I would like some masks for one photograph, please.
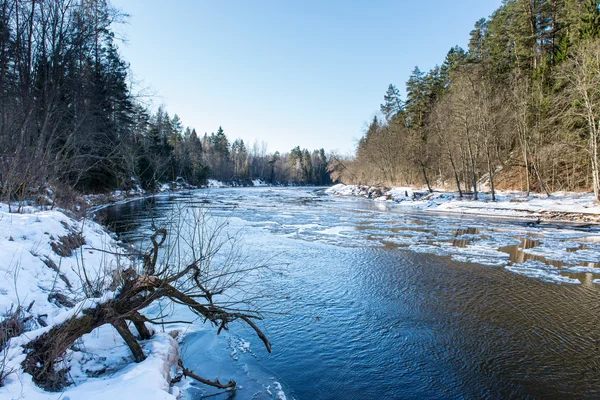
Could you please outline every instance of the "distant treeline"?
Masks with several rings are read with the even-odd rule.
[[[51,187],[62,193],[104,191],[116,188],[127,188],[139,183],[145,188],[153,188],[160,181],[170,181],[180,177],[198,185],[209,177],[226,180],[262,179],[269,182],[319,184],[328,183],[327,162],[323,149],[311,152],[297,148],[286,154],[267,154],[265,145],[248,148],[240,139],[230,143],[221,128],[214,134],[199,135],[191,128],[184,128],[178,116],[169,117],[164,109],[152,114],[131,93],[128,75],[128,64],[120,57],[111,26],[125,17],[104,0],[0,0],[0,193],[4,200],[24,198],[40,188]]]
[[[334,177],[348,183],[362,183],[391,185],[414,184],[452,186],[461,192],[470,192],[477,196],[479,182],[485,180],[491,188],[521,189],[526,191],[593,190],[600,200],[599,160],[598,147],[600,123],[600,14],[598,0],[505,0],[490,18],[477,21],[470,35],[468,51],[458,47],[451,48],[442,64],[425,73],[415,68],[406,84],[406,100],[401,99],[399,90],[393,85],[389,86],[380,109],[384,117],[374,118],[358,145],[355,157],[335,160]]]
[[[255,142],[249,147],[241,138],[230,142],[223,129],[219,127],[216,133],[199,135],[194,128],[189,127],[183,128],[181,121],[176,114],[171,118],[163,108],[159,107],[158,111],[150,116],[144,111],[137,123],[143,123],[135,131],[135,136],[129,151],[134,151],[135,163],[132,170],[132,176],[146,188],[153,188],[159,181],[172,181],[180,178],[191,184],[198,185],[203,184],[208,178],[244,184],[256,179],[275,184],[313,184],[322,185],[330,183],[327,158],[324,149],[310,151],[296,147],[288,153],[267,153],[267,144]]]

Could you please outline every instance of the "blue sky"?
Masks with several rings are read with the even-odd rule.
[[[241,138],[250,145],[254,140],[267,141],[269,150],[288,151],[297,145],[310,149],[321,148],[346,153],[352,151],[365,128],[365,123],[377,112],[389,82],[402,89],[415,64],[425,71],[442,62],[448,50],[457,44],[466,48],[470,32],[476,20],[489,15],[501,4],[500,0],[361,1],[267,0],[242,1],[162,0],[112,0],[112,4],[130,15],[128,23],[116,29],[127,41],[119,44],[123,57],[130,63],[135,78],[154,92],[153,107],[164,104],[171,115],[177,113],[186,126],[195,127],[199,134],[215,132],[220,124],[230,139]]]

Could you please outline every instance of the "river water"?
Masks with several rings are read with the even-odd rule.
[[[228,224],[226,229],[241,235],[248,262],[270,259],[280,269],[253,283],[255,290],[266,296],[264,330],[274,346],[270,355],[246,326],[233,324],[231,331],[217,336],[211,327],[194,327],[181,345],[184,362],[206,378],[235,379],[241,388],[232,394],[193,384],[186,391],[187,398],[244,399],[359,399],[600,398],[600,280],[600,233],[596,231],[530,226],[522,222],[498,221],[406,212],[389,203],[378,203],[362,198],[328,196],[319,188],[235,188],[191,192],[131,202],[107,208],[98,214],[124,241],[137,244],[153,227],[171,215],[175,206],[200,207]]]

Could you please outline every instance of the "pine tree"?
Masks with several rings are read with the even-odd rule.
[[[420,127],[424,124],[425,111],[428,101],[424,85],[424,75],[418,67],[415,67],[409,78],[406,85],[407,97],[405,107],[409,126],[415,126]]]
[[[380,110],[385,116],[388,121],[392,120],[395,117],[402,113],[404,105],[401,99],[400,92],[393,84],[390,84],[384,97],[384,103],[380,105]]]
[[[452,74],[459,66],[466,62],[468,55],[460,46],[453,46],[448,52],[445,59],[440,68],[440,78],[442,82],[444,89],[447,89],[451,82]]]
[[[486,18],[482,18],[476,22],[473,30],[470,32],[469,49],[468,51],[470,59],[479,62],[483,61],[487,56],[485,47],[484,42],[486,37],[488,25]]]

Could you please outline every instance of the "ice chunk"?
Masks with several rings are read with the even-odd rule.
[[[560,283],[571,284],[578,284],[582,283],[578,279],[572,278],[566,276],[560,275],[558,268],[551,266],[539,261],[534,260],[530,260],[523,263],[516,264],[505,267],[508,271],[531,278],[535,278],[545,282],[555,283],[562,284]]]

